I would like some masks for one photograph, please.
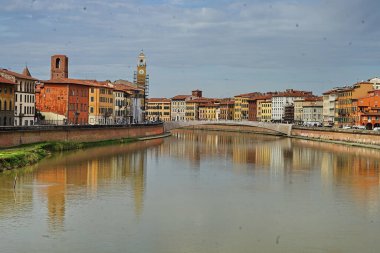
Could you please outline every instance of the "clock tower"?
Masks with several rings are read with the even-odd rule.
[[[146,64],[146,59],[144,54],[142,50],[138,57],[137,71],[136,76],[136,81],[137,85],[143,88],[147,85],[147,81]]]

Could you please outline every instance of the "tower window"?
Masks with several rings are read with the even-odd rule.
[[[59,58],[57,58],[56,61],[56,68],[60,68],[61,59]]]

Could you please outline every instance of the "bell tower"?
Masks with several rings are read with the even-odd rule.
[[[53,55],[51,58],[51,79],[68,78],[68,57],[64,55]]]
[[[136,83],[139,85],[137,86],[145,87],[146,85],[146,80],[147,76],[146,71],[146,59],[144,54],[142,50],[138,57],[137,71],[136,76],[137,74]]]

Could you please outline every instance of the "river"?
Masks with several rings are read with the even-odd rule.
[[[0,253],[45,252],[160,252],[164,253],[179,252],[330,252],[380,252],[380,151],[348,146],[262,135],[184,130],[178,130],[172,137],[128,144],[99,147],[56,154],[31,167],[18,171],[15,189],[13,185],[16,171],[0,174]]]

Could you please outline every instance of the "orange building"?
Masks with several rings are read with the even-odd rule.
[[[70,79],[60,79],[44,81],[38,85],[38,93],[36,93],[38,97],[38,105],[37,110],[43,115],[46,122],[54,124],[88,124],[89,90],[89,85],[88,81],[82,80]]]
[[[72,79],[68,78],[68,58],[63,55],[56,55],[51,57],[51,80],[43,81],[38,85],[36,94],[38,97],[36,103],[38,105],[37,109],[44,119],[45,123],[58,124],[88,124],[89,92],[89,86],[93,86],[90,81],[84,80]]]
[[[361,82],[357,83],[350,87],[344,87],[338,90],[337,98],[336,103],[336,113],[335,124],[339,126],[347,125],[350,126],[359,124],[359,120],[357,112],[356,113],[358,99],[362,98],[367,96],[368,92],[373,91],[373,84],[368,82]]]
[[[380,127],[380,90],[373,90],[375,91],[370,91],[366,97],[362,98],[360,98],[357,102],[357,114],[356,116],[360,125],[366,126],[367,129],[371,129],[374,127]]]

